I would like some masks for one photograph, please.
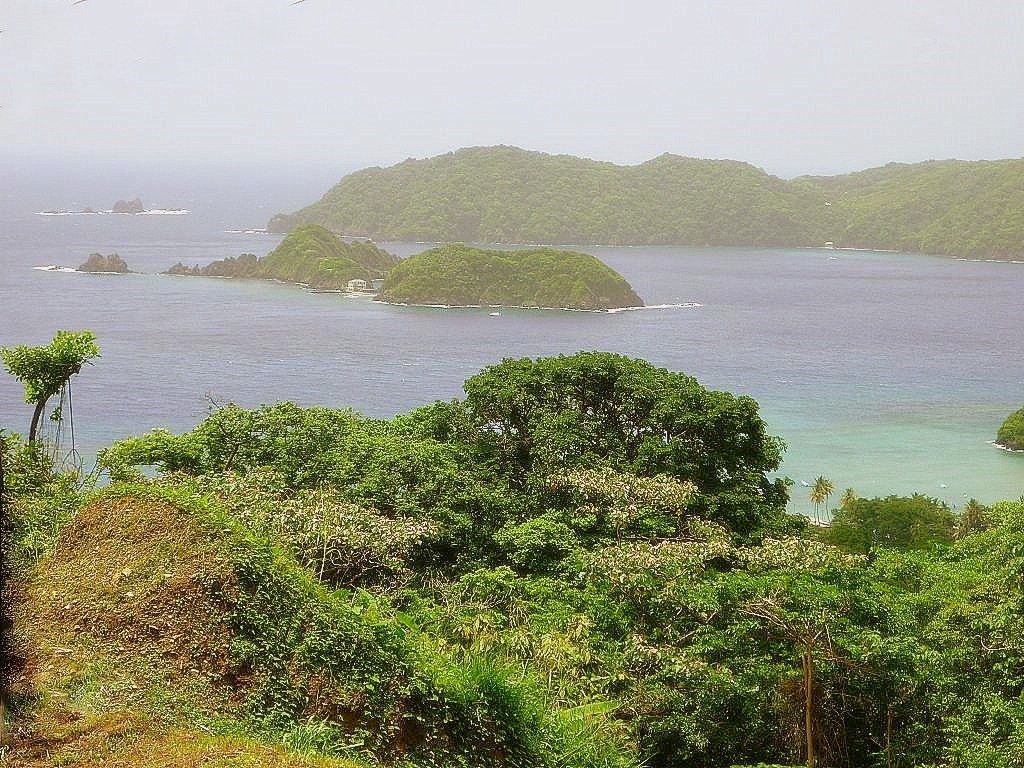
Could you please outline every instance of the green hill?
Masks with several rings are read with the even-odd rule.
[[[556,156],[501,146],[470,148],[423,160],[411,159],[388,168],[370,168],[347,175],[317,202],[295,213],[275,215],[267,227],[284,232],[301,223],[317,223],[338,232],[381,239],[510,243],[816,246],[831,241],[838,246],[896,249],[965,256],[1004,257],[1024,253],[1024,159],[989,162],[938,161],[912,165],[894,164],[849,175],[782,180],[744,162],[687,158],[666,154],[632,167],[562,155]]]
[[[1024,254],[1024,160],[975,161],[946,160],[911,164],[893,164],[844,176],[797,179],[792,183],[819,190],[832,204],[829,209],[829,230],[836,244],[850,247],[888,249],[956,256],[1004,258]]]
[[[782,244],[813,239],[804,216],[813,196],[790,188],[785,182],[747,164],[730,161],[708,161],[664,155],[637,166],[628,167],[568,156],[554,156],[508,147],[471,148],[425,160],[409,160],[387,169],[372,168],[348,175],[316,203],[290,216],[276,216],[268,226],[278,232],[300,222],[318,223],[340,232],[373,234],[379,239],[520,243],[628,244],[633,243],[761,243]]]
[[[513,765],[582,767],[588,763],[571,755],[572,726],[540,709],[533,690],[498,664],[431,643],[410,620],[395,616],[386,597],[325,588],[278,544],[245,528],[217,494],[198,494],[198,486],[116,484],[73,511],[47,553],[19,580],[15,610],[20,671],[15,686],[19,723],[10,765],[44,768],[103,765],[130,768],[221,766],[316,768],[357,768],[368,763],[479,768]],[[610,767],[625,768],[633,763],[605,742]]]
[[[397,303],[461,305],[494,305],[595,310],[622,307],[643,306],[643,302],[621,275],[591,255],[547,248],[510,251],[487,250],[454,244],[429,250],[411,257],[390,271],[379,295],[380,300]]]
[[[344,242],[323,227],[314,225],[301,225],[292,230],[273,251],[261,259],[249,254],[216,261],[204,267],[190,267],[179,263],[167,270],[167,274],[273,279],[284,282],[304,284],[317,289],[332,290],[344,289],[348,281],[354,279],[373,280],[381,277],[400,260],[369,242]]]
[[[997,433],[997,444],[1012,450],[1024,450],[1024,407],[1009,416],[1003,423]]]

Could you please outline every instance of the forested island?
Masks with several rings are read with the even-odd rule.
[[[292,230],[271,253],[261,259],[250,253],[217,261],[205,266],[189,266],[178,263],[169,268],[164,274],[179,275],[269,279],[304,285],[319,290],[345,290],[351,280],[373,281],[380,278],[400,260],[368,241],[345,242],[324,228],[316,225],[302,225]]]
[[[458,243],[429,250],[406,259],[389,271],[377,299],[386,302],[431,305],[466,306],[499,305],[517,307],[593,310],[643,306],[643,302],[621,275],[591,255],[548,248],[507,251],[479,249]]]
[[[467,379],[462,399],[429,404],[391,419],[369,419],[351,411],[280,403],[250,410],[225,404],[185,435],[160,430],[118,442],[100,454],[101,477],[56,468],[51,445],[0,432],[11,588],[0,605],[0,643],[9,642],[11,765],[45,768],[100,765],[289,767],[660,768],[806,765],[839,768],[888,765],[1008,768],[1022,764],[1024,501],[968,505],[955,512],[924,496],[861,499],[849,488],[835,504],[823,477],[820,498],[835,519],[823,528],[786,512],[788,485],[776,476],[784,444],[768,433],[754,399],[705,388],[690,376],[615,354],[588,352],[563,357],[504,360]],[[42,403],[100,352],[90,333],[61,333],[48,347],[2,349],[5,366]]]
[[[562,155],[556,156],[501,146],[471,148],[427,159],[406,161],[388,168],[370,168],[347,175],[319,201],[295,213],[277,215],[267,224],[270,231],[284,232],[301,223],[317,223],[334,231],[381,240],[450,241],[501,243],[786,246],[822,246],[886,249],[968,257],[1012,258],[1024,255],[1024,160],[976,161],[941,160],[914,164],[896,163],[848,175],[783,180],[741,161],[696,159],[666,154],[632,167]]]
[[[1011,450],[1024,451],[1024,406],[1022,408],[1008,416],[998,431],[996,440],[997,444]]]

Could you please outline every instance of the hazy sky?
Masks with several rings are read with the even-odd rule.
[[[320,158],[336,166],[385,164],[471,145],[503,143],[631,163],[665,152],[746,160],[783,176],[851,170],[895,160],[1024,156],[1024,3],[991,0],[762,2],[514,0],[499,3],[360,0],[130,0],[0,0],[0,154],[63,157],[88,156],[305,163]]]

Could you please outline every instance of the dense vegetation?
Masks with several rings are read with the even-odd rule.
[[[389,272],[379,296],[381,300],[399,303],[456,305],[495,305],[596,310],[620,307],[643,306],[643,302],[621,275],[591,255],[547,248],[511,251],[486,250],[455,244],[433,249],[410,257]]]
[[[224,259],[203,267],[174,264],[166,274],[270,279],[306,285],[320,290],[343,290],[352,279],[372,280],[382,277],[399,259],[369,242],[344,242],[322,227],[313,225],[295,227],[271,253],[260,259],[250,253]]]
[[[936,544],[948,545],[952,542],[955,525],[954,517],[948,507],[940,501],[920,495],[910,497],[854,498],[845,503],[833,518],[825,536],[828,541],[849,551],[866,555],[878,547],[912,550],[929,550]]]
[[[40,450],[0,440],[14,512],[10,535],[19,572],[16,636],[23,659],[14,715],[24,765],[180,765],[232,754],[245,765],[345,765],[340,756],[399,765],[715,767],[804,761],[808,738],[820,766],[946,766],[1011,768],[1024,761],[1024,501],[971,507],[958,516],[926,497],[865,499],[844,493],[839,526],[823,531],[785,513],[786,485],[772,478],[783,452],[749,398],[707,390],[690,377],[616,355],[584,352],[570,357],[504,361],[467,380],[463,400],[435,403],[389,420],[283,403],[249,411],[229,404],[186,435],[159,431],[117,443],[100,457],[112,485],[92,491],[73,476],[55,474]],[[140,466],[156,466],[158,477],[144,478]]]
[[[843,246],[910,251],[954,256],[1004,258],[1021,256],[1024,252],[1024,159],[972,162],[953,160],[908,164],[893,163],[882,167],[842,176],[796,179],[793,184],[815,190],[831,202],[826,221],[828,238]]]
[[[813,193],[790,190],[786,183],[746,164],[729,161],[705,161],[666,155],[632,168],[566,156],[553,156],[506,147],[468,149],[426,160],[410,160],[387,169],[367,169],[347,176],[318,202],[291,216],[277,216],[267,226],[277,232],[301,222],[318,223],[340,232],[366,234],[382,239],[515,243],[607,244],[654,243],[734,244],[818,242],[813,228],[804,220],[806,211],[817,199]]]
[[[346,176],[319,201],[293,214],[275,216],[268,225],[274,231],[286,231],[299,223],[313,222],[343,233],[383,239],[510,243],[819,246],[829,241],[841,246],[904,250],[964,256],[1007,257],[1024,253],[1024,159],[989,162],[938,161],[911,165],[896,164],[838,177],[804,177],[786,182],[745,163],[664,155],[633,167],[566,156],[554,156],[507,147],[469,148],[425,160],[408,160],[391,167],[366,169]]]
[[[179,262],[166,269],[165,274],[174,275],[214,277],[251,278],[258,277],[260,259],[254,253],[246,253],[236,257],[226,257],[203,266],[197,265],[189,266]]]
[[[115,253],[106,255],[98,253],[94,253],[89,256],[87,260],[76,269],[81,272],[106,273],[127,273],[130,271],[127,264],[122,257]]]
[[[1024,408],[1022,408],[1007,417],[1007,418],[1000,427],[997,434],[997,444],[1013,450],[1024,450]]]

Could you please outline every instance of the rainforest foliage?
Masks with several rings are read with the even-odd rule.
[[[335,231],[378,239],[505,243],[811,246],[832,242],[837,246],[899,250],[976,257],[1008,257],[1024,253],[1024,160],[966,162],[953,160],[890,165],[844,176],[780,179],[748,164],[734,161],[695,159],[666,154],[633,167],[562,155],[556,156],[503,146],[470,148],[427,159],[406,161],[388,168],[369,168],[346,176],[319,201],[295,213],[275,215],[268,227],[282,233],[301,223],[318,223]]]
[[[997,435],[997,443],[1012,450],[1024,450],[1024,406],[1022,408],[1008,416],[999,429]]]
[[[591,255],[548,248],[510,251],[487,250],[454,244],[429,250],[406,259],[388,273],[379,296],[381,300],[399,303],[461,305],[495,305],[596,310],[609,308],[643,306],[643,302],[621,275]]]
[[[947,766],[1011,768],[1024,761],[1024,500],[954,513],[925,497],[845,500],[832,530],[786,514],[786,484],[774,478],[784,446],[768,433],[753,399],[707,390],[691,377],[610,353],[582,353],[568,357],[506,360],[468,379],[463,399],[431,404],[388,420],[285,403],[253,409],[222,406],[188,434],[157,431],[117,443],[101,455],[110,488],[90,491],[51,471],[39,451],[5,441],[15,515],[11,534],[26,596],[15,623],[46,652],[25,650],[29,669],[66,693],[40,697],[37,686],[22,689],[14,718],[37,718],[59,706],[101,713],[124,705],[125,690],[146,715],[220,734],[230,727],[250,738],[323,754],[414,765],[715,767],[802,763],[809,740],[819,766]],[[163,671],[159,686],[135,668],[141,658]],[[102,654],[107,664],[79,669],[82,654]]]
[[[268,279],[301,284],[323,290],[344,290],[349,280],[360,279],[368,281],[382,277],[399,259],[366,241],[344,242],[321,226],[305,225],[297,227],[270,253],[261,259],[250,253],[224,259],[202,267],[176,264],[167,270],[167,274]]]

